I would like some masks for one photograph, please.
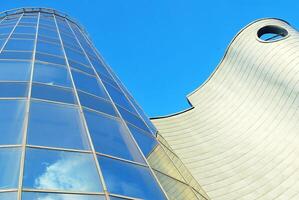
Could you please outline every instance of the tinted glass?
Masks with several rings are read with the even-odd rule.
[[[101,192],[102,190],[101,184],[97,172],[93,157],[91,154],[69,152],[39,149],[28,148],[26,152],[25,166],[24,173],[23,186],[26,188],[47,189],[67,191],[95,192]]]
[[[18,148],[0,148],[0,169],[1,173],[0,180],[0,189],[8,189],[17,188],[18,186],[19,173],[20,165],[21,150]]]
[[[35,57],[35,59],[40,61],[56,64],[65,65],[66,63],[65,64],[65,59],[62,57],[55,56],[48,54],[47,54],[36,52]]]
[[[135,110],[127,99],[124,93],[115,88],[108,84],[105,84],[106,88],[108,91],[111,97],[115,102],[117,104],[125,108],[131,112],[137,114]]]
[[[104,177],[109,192],[116,194],[124,195],[149,200],[162,200],[166,199],[163,194],[148,168],[132,164],[125,162],[112,159],[104,157],[99,157],[100,164]]]
[[[0,55],[0,59],[12,59],[27,60],[31,60],[33,55],[32,52],[26,52],[10,51],[2,51]]]
[[[28,129],[28,144],[44,146],[79,149],[89,149],[88,141],[86,135],[85,129],[81,120],[79,112],[79,109],[72,106],[68,106],[50,103],[41,102],[33,101],[30,108],[30,113]]]
[[[50,85],[55,85],[67,87],[72,87],[71,81],[67,68],[60,66],[53,65],[41,63],[35,63],[33,81],[44,83]]]
[[[0,145],[21,144],[22,140],[24,121],[26,102],[21,100],[1,100],[0,103]]]
[[[32,51],[34,46],[34,40],[28,40],[14,39],[10,39],[5,46],[4,50],[9,50],[26,51]]]
[[[27,83],[23,83],[5,82],[0,82],[0,97],[26,97],[28,94],[28,85]]]
[[[149,130],[145,124],[142,120],[142,119],[128,111],[118,106],[117,107],[118,109],[124,119],[128,122],[142,129],[142,130],[149,131]]]
[[[31,94],[33,98],[44,99],[54,101],[63,102],[73,104],[77,103],[73,92],[72,91],[72,90],[60,88],[58,87],[45,85],[43,84],[33,84],[32,87],[32,94]]]
[[[31,62],[26,62],[8,61],[0,60],[0,80],[3,81],[29,81],[30,77],[31,67]]]
[[[57,43],[52,43],[41,41],[39,40],[37,43],[37,49],[35,49],[39,52],[51,54],[59,56],[63,56],[63,54],[62,50],[61,45],[60,45]]]
[[[104,196],[94,195],[86,195],[64,194],[46,193],[28,192],[24,192],[22,195],[22,200],[105,200],[105,198]]]
[[[79,97],[81,105],[88,108],[105,113],[110,115],[117,116],[116,112],[111,103],[110,102],[103,99],[92,96],[82,92],[78,92]]]
[[[17,200],[17,192],[3,192],[5,193],[0,193],[0,199],[3,200]]]
[[[90,76],[86,74],[78,72],[79,71],[72,70],[72,75],[77,89],[81,90],[88,93],[95,95],[100,97],[107,98],[107,96],[104,90],[97,80],[94,76]]]
[[[96,151],[118,157],[139,162],[144,162],[141,155],[133,141],[129,135],[128,131],[125,128],[120,121],[102,115],[94,112],[86,111],[84,112],[87,122],[88,126]]]
[[[148,135],[143,131],[131,125],[128,125],[129,128],[132,134],[139,146],[143,153],[146,157],[151,153],[157,144],[157,140],[152,137]]]

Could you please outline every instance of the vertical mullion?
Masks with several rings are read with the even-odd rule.
[[[114,76],[116,76],[115,74],[111,72],[109,65],[108,67],[107,65],[100,53],[93,45],[90,41],[88,37],[87,37],[83,34],[82,33],[82,31],[79,27],[78,31],[79,30],[91,48],[93,49],[96,54],[96,55],[101,62],[103,66],[104,67],[105,67],[107,71],[119,87],[122,92],[128,101],[131,106],[132,104],[133,109],[135,110],[139,117],[143,122],[149,130],[150,132],[151,130],[151,129],[145,121],[139,112],[135,107],[135,105],[131,102],[130,98],[129,98],[124,90],[123,89],[121,84],[120,86],[121,79],[120,81],[119,77],[117,81]]]
[[[19,185],[18,192],[18,200],[21,200],[22,196],[23,179],[25,162],[26,150],[27,135],[29,119],[29,113],[31,101],[32,82],[33,78],[34,67],[37,42],[38,32],[39,27],[40,11],[38,14],[36,28],[35,40],[34,44],[34,48],[32,54],[33,54],[32,58],[31,69],[30,79],[28,91],[28,96],[27,101],[26,112],[24,122],[24,131],[22,145],[22,151],[20,169]]]
[[[91,62],[88,56],[78,39],[76,35],[71,27],[69,23],[68,24],[77,41],[81,48],[83,52],[87,58],[90,64],[94,71],[99,82],[100,83],[107,94],[113,106],[120,117],[120,119],[122,123],[127,130],[129,134],[130,137],[136,146],[151,172],[153,176],[156,181],[167,199],[169,199],[164,189],[158,179],[153,170],[149,164],[147,160],[135,139],[132,134],[129,128],[123,118],[114,102],[106,88],[98,74]],[[81,35],[83,35],[85,39],[85,36],[80,30]],[[129,102],[131,103],[130,100]],[[132,106],[134,107],[133,104]],[[110,74],[110,71],[109,72]]]
[[[56,27],[58,35],[62,49],[63,53],[66,63],[69,74],[72,84],[75,96],[78,103],[80,113],[80,117],[83,122],[87,135],[92,152],[94,160],[98,173],[105,195],[108,196],[108,192],[107,189],[99,164],[94,146],[91,138],[87,124],[80,101],[77,91],[76,87],[71,71],[67,56],[65,50],[63,42],[61,36],[58,26],[55,14],[53,14]]]
[[[14,27],[8,36],[1,49],[0,48],[0,52],[1,54],[8,41],[11,37],[11,36],[13,33],[15,29],[19,23],[24,14],[25,13],[22,13],[15,25]]]

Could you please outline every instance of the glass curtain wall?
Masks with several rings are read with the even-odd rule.
[[[168,173],[159,174],[159,169],[153,170],[148,161],[159,160],[161,156],[152,154],[158,146],[156,129],[132,97],[109,67],[103,61],[100,55],[93,46],[84,30],[70,18],[63,14],[50,9],[37,9],[33,8],[8,11],[0,14],[0,172],[0,200],[105,200],[144,199],[149,200],[182,199],[170,197],[171,192],[164,190],[158,179],[165,182],[165,178],[159,178]],[[174,177],[180,180],[182,176],[178,175]],[[169,158],[162,157],[167,163]],[[146,158],[151,154],[151,159]]]

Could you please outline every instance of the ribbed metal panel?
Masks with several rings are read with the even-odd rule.
[[[195,178],[211,198],[216,200],[263,199],[299,199],[299,115],[298,111],[299,103],[299,33],[283,21],[275,19],[265,19],[253,22],[238,33],[227,50],[223,59],[211,77],[204,84],[189,95],[188,99],[194,108],[180,114],[158,118],[152,120],[161,134],[190,171]],[[288,32],[289,36],[279,41],[271,42],[261,42],[257,37],[257,30],[268,25],[273,25],[285,28]]]

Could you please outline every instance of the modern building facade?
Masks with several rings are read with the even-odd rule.
[[[299,33],[284,21],[276,19],[264,19],[253,22],[240,31],[230,44],[222,60],[214,72],[207,81],[187,97],[192,107],[187,110],[171,115],[158,118],[152,120],[161,134],[201,186],[213,200],[238,200],[242,199],[251,200],[299,200],[299,82]]]
[[[50,9],[30,8],[23,8],[4,12],[0,14],[0,194],[0,200],[119,200],[131,199],[160,200],[172,199],[181,200],[186,199],[203,200],[210,199],[177,156],[162,137],[157,137],[157,130],[143,112],[132,97],[95,48],[82,27],[64,14]]]

